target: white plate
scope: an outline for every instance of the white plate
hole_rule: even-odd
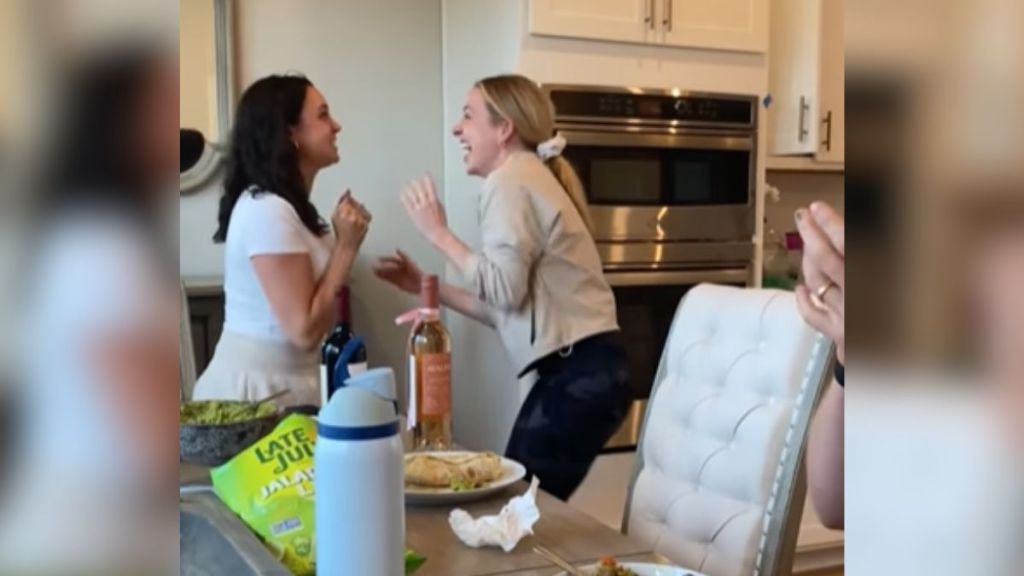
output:
[[[461,491],[455,491],[449,488],[434,488],[405,485],[405,498],[407,503],[412,504],[442,505],[463,503],[481,499],[500,491],[524,478],[527,472],[523,465],[515,461],[502,457],[503,474],[500,478],[476,489]],[[423,452],[418,454],[424,454],[440,456],[459,456],[473,454],[473,452],[466,452],[452,451],[450,452]]]
[[[645,563],[641,563],[621,562],[620,565],[636,572],[638,576],[704,576],[694,571],[681,568],[664,565]],[[580,568],[586,574],[596,574],[599,565],[595,564],[594,565],[586,566]],[[555,576],[567,576],[565,572],[560,572]]]

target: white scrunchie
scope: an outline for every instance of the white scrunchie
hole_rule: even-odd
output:
[[[561,155],[567,143],[564,137],[560,133],[556,133],[553,137],[537,145],[536,152],[545,161]]]

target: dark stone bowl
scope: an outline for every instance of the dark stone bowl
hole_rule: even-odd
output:
[[[208,424],[204,425],[182,424],[179,428],[179,439],[180,461],[207,466],[220,466],[271,432],[281,419],[280,413],[267,417],[229,424]]]

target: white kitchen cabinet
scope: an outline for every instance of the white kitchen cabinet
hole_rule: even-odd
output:
[[[654,18],[653,0],[531,0],[529,6],[529,29],[533,34],[643,43],[654,39],[656,28]]]
[[[823,133],[820,139],[822,143],[814,153],[820,162],[843,163],[845,159],[845,76],[844,23],[844,0],[825,0],[822,9],[821,63],[819,92]]]
[[[763,52],[767,49],[769,27],[768,0],[529,0],[529,30],[532,34],[708,49],[753,52]]]
[[[663,44],[676,46],[752,52],[765,52],[768,44],[769,24],[769,0],[658,0],[661,6],[660,23],[663,33]]]
[[[844,113],[844,67],[843,22],[844,0],[773,0],[771,19],[771,44],[769,54],[769,89],[773,100],[768,112],[769,146],[770,154],[782,156],[803,155],[813,157],[816,162],[844,163],[845,118]]]

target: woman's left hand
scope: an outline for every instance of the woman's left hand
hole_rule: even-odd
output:
[[[441,238],[448,232],[446,213],[444,207],[438,198],[434,182],[429,174],[421,178],[410,182],[402,192],[401,200],[410,218],[423,236],[436,246]]]

